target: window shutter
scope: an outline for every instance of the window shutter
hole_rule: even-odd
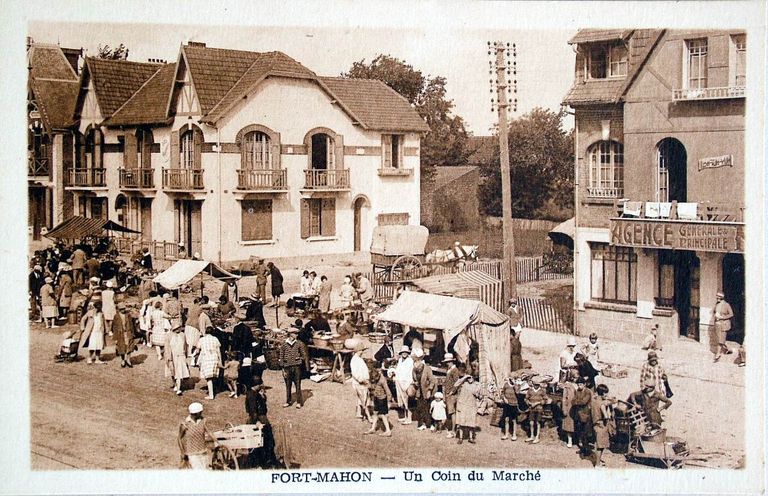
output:
[[[270,142],[271,168],[274,170],[279,170],[281,167],[281,156],[280,137],[280,133],[275,133],[274,137],[271,138]]]
[[[342,135],[337,134],[334,141],[335,169],[344,169],[344,142]]]
[[[170,140],[170,168],[180,168],[180,139],[179,130],[171,132]]]
[[[124,167],[127,169],[132,169],[137,168],[138,161],[137,152],[137,143],[136,136],[131,133],[126,133],[124,136],[124,148],[123,153]]]
[[[383,159],[383,167],[385,168],[392,167],[392,136],[384,134],[382,136],[382,143],[383,151],[382,155]]]
[[[181,200],[174,200],[174,240],[177,244],[182,240],[180,232],[181,224],[181,214],[182,216],[181,207]],[[178,133],[176,133],[177,137],[178,139]]]
[[[309,200],[305,199],[302,199],[300,208],[301,222],[301,238],[304,239],[309,238],[310,224],[310,209]]]
[[[323,198],[321,206],[322,210],[321,215],[321,236],[335,236],[335,198]]]
[[[267,199],[254,202],[258,208],[254,210],[257,214],[257,230],[256,234],[258,240],[268,240],[272,239],[272,199]]]
[[[94,169],[98,169],[102,168],[103,159],[102,136],[101,131],[95,130],[93,140],[93,165]]]
[[[202,150],[203,134],[199,129],[195,129],[193,133],[194,151],[194,169],[202,169],[202,162],[201,158]]]

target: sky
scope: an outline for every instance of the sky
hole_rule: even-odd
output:
[[[488,135],[497,117],[491,107],[487,42],[497,40],[517,44],[518,111],[510,117],[521,116],[537,106],[557,110],[573,80],[574,52],[567,42],[576,30],[500,30],[435,26],[399,29],[368,27],[312,27],[216,26],[126,23],[122,24],[49,22],[29,22],[29,34],[35,42],[59,44],[64,47],[86,49],[86,55],[97,55],[99,45],[118,46],[121,42],[130,49],[128,60],[146,62],[150,57],[174,62],[177,58],[180,45],[189,41],[205,42],[210,47],[258,51],[282,51],[320,75],[335,76],[350,68],[353,62],[364,59],[369,62],[378,54],[387,54],[405,61],[426,75],[446,77],[448,96],[455,103],[454,114],[462,116],[468,129],[475,135]],[[573,125],[570,118],[564,122],[567,129]]]

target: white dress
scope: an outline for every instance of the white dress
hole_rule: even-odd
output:
[[[88,351],[101,351],[104,347],[104,329],[102,325],[103,321],[100,314],[96,314],[93,319],[93,327],[90,334],[88,338]]]
[[[102,310],[105,319],[109,321],[114,320],[116,313],[116,309],[114,297],[116,295],[112,289],[106,289],[101,292],[102,300]]]

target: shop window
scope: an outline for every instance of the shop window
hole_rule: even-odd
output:
[[[242,241],[259,241],[272,239],[272,199],[265,199],[263,200],[246,200],[242,201]]]
[[[400,135],[390,135],[384,134],[382,137],[382,156],[383,162],[382,166],[385,168],[402,168],[402,153],[404,141],[404,136]]]
[[[304,239],[311,237],[326,236],[335,236],[335,198],[313,198],[302,200],[301,207],[301,237]]]
[[[685,88],[690,89],[707,89],[708,45],[706,38],[686,40]]]
[[[588,151],[590,163],[588,192],[589,196],[607,198],[620,198],[623,194],[623,145],[615,141],[600,141],[591,146]]]
[[[272,161],[270,147],[270,140],[267,134],[258,131],[254,131],[246,134],[243,141],[242,154],[242,168],[252,170],[256,169],[263,170],[272,168]]]
[[[730,59],[731,79],[731,86],[742,87],[746,86],[746,35],[742,34],[743,35],[736,35],[731,37]]]
[[[673,252],[665,250],[658,251],[658,275],[655,301],[656,307],[663,308],[670,308],[674,307],[674,292],[675,282],[674,261]]]
[[[603,243],[590,243],[591,253],[591,300],[628,304],[635,304],[637,300],[636,292],[637,288],[637,255],[632,248],[613,246]]]
[[[626,46],[622,44],[614,44],[612,45],[605,45],[593,46],[588,49],[586,60],[586,73],[589,79],[604,79],[610,77],[619,77],[626,76],[628,65],[628,54]]]

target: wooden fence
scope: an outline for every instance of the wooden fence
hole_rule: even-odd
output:
[[[518,283],[522,283],[545,280],[568,279],[573,277],[572,268],[570,272],[553,272],[544,262],[544,257],[541,256],[537,257],[516,257],[516,279]]]
[[[163,241],[144,241],[138,238],[120,237],[114,237],[112,240],[120,253],[130,256],[147,248],[155,261],[163,260],[170,261],[174,261],[178,259],[179,249],[179,243]],[[195,242],[188,253],[189,258],[196,252],[200,252],[201,244]]]
[[[540,298],[518,298],[518,304],[522,311],[523,315],[523,326],[529,328],[568,334],[575,334],[573,327],[573,309],[566,304],[560,305],[553,305]]]

